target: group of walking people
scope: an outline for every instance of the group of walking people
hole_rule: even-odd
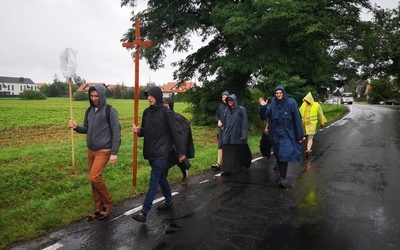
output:
[[[173,101],[164,98],[160,87],[153,86],[144,92],[150,105],[143,112],[141,126],[133,123],[132,132],[143,138],[143,157],[148,160],[151,167],[150,182],[141,210],[131,216],[138,222],[146,222],[148,213],[151,209],[159,187],[165,199],[156,209],[163,210],[170,208],[173,204],[171,189],[167,179],[168,169],[174,165],[178,165],[181,169],[183,177],[181,184],[186,184],[189,169],[191,164],[188,160],[188,147],[193,149],[193,141],[188,140],[183,137],[173,109]],[[121,134],[118,116],[118,112],[106,102],[105,88],[101,85],[93,85],[88,91],[90,105],[85,114],[83,125],[79,126],[73,118],[69,121],[69,127],[79,133],[86,134],[87,158],[93,197],[96,210],[87,217],[88,221],[107,218],[114,203],[102,175],[107,163],[114,164],[117,160],[117,156],[121,142]],[[305,117],[311,114],[311,118],[301,118],[298,106],[294,99],[287,97],[283,86],[276,86],[270,106],[263,98],[258,99],[261,105],[259,116],[268,123],[270,137],[277,162],[280,176],[278,182],[279,186],[284,187],[287,172],[288,162],[295,162],[300,161],[301,151],[301,144],[303,140],[303,125],[309,124],[304,128],[308,139],[306,157],[311,153],[312,139],[315,132],[316,116],[323,116],[322,111],[315,103],[310,93],[304,99],[305,104],[301,106],[300,110]],[[218,136],[218,156],[217,163],[211,166],[217,170],[222,170],[221,176],[229,176],[239,172],[242,167],[249,168],[252,161],[252,155],[247,142],[249,124],[246,108],[238,104],[236,96],[225,91],[221,95],[221,104],[217,109],[216,118],[219,129]],[[324,116],[321,125],[326,121]]]
[[[301,158],[303,140],[307,137],[307,148],[304,153],[307,158],[312,152],[313,137],[316,132],[316,126],[319,120],[322,128],[327,121],[318,102],[315,102],[310,92],[304,97],[300,110],[295,99],[287,97],[284,86],[279,85],[274,88],[274,95],[269,106],[265,99],[260,96],[259,101],[261,106],[259,112],[261,119],[267,121],[268,135],[272,144],[273,153],[276,159],[276,168],[279,172],[278,184],[281,188],[286,186],[286,177],[289,162],[299,162]],[[236,104],[236,99],[235,95],[231,95],[225,90],[221,95],[221,100],[222,104],[218,107],[216,114],[216,118],[219,129],[218,138],[218,155],[217,162],[211,166],[216,170],[223,170],[222,175],[228,175],[232,174],[232,166],[242,165],[242,162],[247,161],[247,148],[242,147],[240,151],[232,151],[232,144],[239,142],[247,145],[247,130],[248,126],[247,115],[245,108]],[[230,119],[227,119],[227,115],[231,114],[230,110],[232,110],[230,100],[234,100],[232,105],[237,107],[236,117],[240,117],[244,120],[241,127],[238,123],[230,123]],[[235,131],[242,131],[232,137],[232,127],[236,127]],[[239,130],[243,128],[247,129],[246,132]],[[243,110],[241,116],[239,110]],[[232,160],[236,162],[236,164],[232,164]],[[250,165],[244,165],[248,168]],[[232,138],[236,138],[235,142]]]

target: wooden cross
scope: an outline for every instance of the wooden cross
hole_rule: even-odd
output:
[[[140,51],[140,47],[146,47],[153,46],[153,41],[140,41],[140,20],[135,20],[135,41],[123,43],[122,46],[128,48],[136,48],[135,57],[135,79],[134,102],[134,124],[138,127],[138,115],[139,95],[139,67]],[[133,186],[136,187],[137,167],[137,159],[138,137],[137,133],[134,133],[133,157]]]

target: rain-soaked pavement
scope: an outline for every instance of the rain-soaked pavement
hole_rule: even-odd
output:
[[[110,217],[104,221],[88,223],[83,219],[47,236],[15,245],[12,249],[211,249],[369,249],[400,249],[400,112],[382,107],[356,104],[348,106],[352,110],[347,116],[319,131],[315,137],[313,153],[308,159],[304,158],[301,163],[289,163],[288,182],[291,187],[284,189],[278,188],[276,182],[277,171],[273,170],[274,158],[255,158],[250,170],[245,170],[234,176],[227,177],[215,176],[217,172],[211,170],[199,176],[191,177],[189,187],[181,187],[177,184],[173,184],[174,198],[174,206],[171,210],[162,212],[152,209],[144,225],[131,219],[131,214],[139,209],[144,196],[129,200],[115,206]]]

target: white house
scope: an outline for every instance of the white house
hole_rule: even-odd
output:
[[[0,76],[0,96],[17,96],[25,90],[30,89],[28,90],[39,91],[39,89],[37,85],[29,78],[19,77],[8,77]]]

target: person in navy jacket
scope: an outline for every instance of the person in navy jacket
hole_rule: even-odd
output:
[[[288,162],[300,162],[302,150],[301,144],[304,136],[303,134],[302,121],[297,103],[293,98],[288,98],[283,86],[278,85],[274,91],[274,98],[272,98],[270,106],[262,97],[258,98],[261,105],[259,113],[262,120],[269,120],[269,128],[270,138],[272,142],[274,153],[278,161],[279,176],[278,181],[278,185],[281,187],[285,187],[286,183],[285,181],[287,173]]]

